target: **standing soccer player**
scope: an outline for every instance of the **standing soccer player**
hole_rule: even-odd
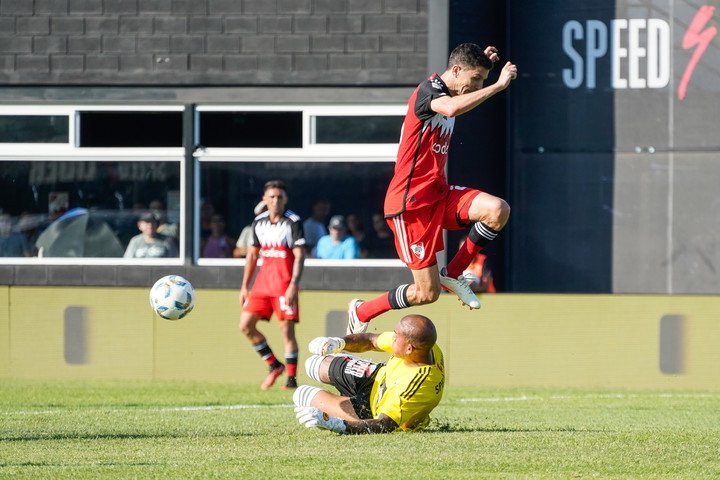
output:
[[[451,53],[446,71],[441,75],[435,73],[419,85],[409,99],[394,174],[386,194],[384,208],[385,218],[394,234],[396,249],[401,260],[412,270],[414,284],[402,284],[370,301],[354,299],[349,304],[348,334],[365,332],[370,319],[390,310],[431,303],[437,300],[442,287],[456,294],[463,303],[473,309],[480,308],[480,303],[461,274],[479,251],[496,237],[509,218],[510,208],[504,200],[476,189],[449,185],[444,172],[456,117],[471,110],[508,87],[517,74],[517,67],[509,61],[505,64],[496,83],[483,88],[483,84],[499,55],[496,47],[488,47],[484,50],[472,43],[458,45]],[[467,239],[454,258],[440,271],[437,266],[436,253],[444,248],[442,237],[443,229],[457,230],[470,227]]]
[[[253,243],[248,252],[239,296],[242,312],[239,326],[254,348],[269,367],[269,374],[260,386],[264,390],[270,388],[285,370],[286,366],[275,357],[264,336],[257,328],[257,320],[269,320],[274,312],[278,321],[284,342],[284,350],[288,377],[284,389],[297,388],[296,375],[298,356],[298,347],[295,335],[295,323],[299,321],[298,286],[304,265],[305,251],[305,241],[300,217],[286,208],[288,198],[285,183],[274,179],[265,184],[262,198],[268,210],[256,216],[252,225],[253,233]],[[255,280],[252,290],[248,289],[261,252],[263,263]]]

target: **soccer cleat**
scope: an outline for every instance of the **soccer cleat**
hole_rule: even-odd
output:
[[[280,365],[271,369],[268,375],[262,383],[260,388],[263,390],[266,390],[273,386],[278,377],[285,371],[285,365],[281,364]]]
[[[298,386],[297,381],[295,377],[288,377],[286,384],[281,388],[284,390],[293,390],[298,388]]]
[[[368,322],[360,322],[357,312],[358,307],[363,301],[359,299],[354,299],[349,302],[348,309],[348,323],[346,333],[348,335],[353,334],[357,334],[366,333],[368,326]]]
[[[477,297],[471,289],[463,275],[459,276],[457,280],[447,276],[447,272],[445,267],[443,267],[440,272],[440,281],[443,287],[457,295],[461,302],[472,309],[477,309],[481,306]]]

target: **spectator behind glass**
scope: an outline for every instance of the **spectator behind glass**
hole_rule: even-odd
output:
[[[312,208],[312,213],[310,218],[306,219],[303,225],[303,229],[306,242],[306,251],[309,253],[313,251],[320,238],[328,234],[328,230],[325,226],[325,220],[330,210],[330,203],[326,200],[322,199],[315,202]]]
[[[0,214],[0,257],[19,257],[30,256],[31,246],[28,240],[23,233],[12,231],[12,217],[8,214]]]
[[[124,258],[158,258],[177,257],[179,254],[173,239],[157,232],[158,224],[158,220],[156,216],[153,212],[149,211],[142,214],[137,223],[137,227],[142,232],[131,239],[124,254]]]
[[[253,240],[253,227],[252,222],[250,224],[244,227],[239,236],[233,253],[233,257],[238,258],[243,258],[247,255],[248,249],[252,246]],[[254,207],[254,213],[256,217],[268,209],[266,205],[262,200]]]
[[[369,258],[381,259],[382,258],[396,258],[396,253],[394,245],[394,241],[392,233],[388,226],[383,214],[375,213],[372,217],[373,232],[367,241],[369,250]]]
[[[329,234],[324,236],[319,240],[315,250],[315,257],[323,259],[354,259],[359,258],[359,248],[356,239],[352,236],[347,234],[347,227],[345,219],[342,215],[336,215],[331,218],[329,224]]]
[[[233,251],[233,239],[225,233],[226,224],[223,215],[219,214],[214,214],[211,218],[211,232],[210,236],[202,241],[203,245],[202,250],[202,257],[211,258],[231,258]]]
[[[203,200],[200,207],[200,216],[201,238],[207,238],[211,233],[211,220],[212,216],[215,212],[213,204],[207,200]]]
[[[155,215],[158,220],[158,225],[157,232],[163,235],[177,239],[179,234],[179,228],[177,224],[169,223],[166,209],[162,201],[158,199],[150,201],[149,210]]]
[[[492,272],[487,263],[487,256],[481,253],[478,253],[467,268],[463,271],[463,276],[474,293],[496,293]],[[466,237],[463,237],[460,241],[460,245],[461,249],[464,244]]]
[[[348,214],[346,218],[348,233],[354,237],[358,244],[360,255],[359,253],[360,258],[368,258],[368,238],[365,232],[363,224],[358,215],[354,214]]]

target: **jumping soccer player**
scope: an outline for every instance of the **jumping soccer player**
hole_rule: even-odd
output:
[[[274,311],[277,318],[284,341],[288,377],[284,389],[297,388],[296,373],[298,357],[298,347],[295,335],[295,323],[299,321],[298,296],[298,286],[304,265],[305,243],[300,217],[285,208],[288,200],[285,185],[281,180],[266,182],[262,199],[268,210],[259,214],[252,223],[253,243],[248,251],[239,298],[242,309],[239,327],[262,358],[269,366],[269,374],[260,386],[264,390],[270,388],[285,370],[286,366],[275,357],[264,336],[257,328],[258,320],[269,320]],[[248,287],[254,275],[260,251],[262,252],[263,262],[251,291]]]
[[[364,333],[371,319],[390,310],[431,303],[437,300],[442,287],[456,294],[463,303],[473,309],[481,307],[479,301],[461,275],[479,251],[495,238],[508,220],[511,209],[504,200],[476,189],[448,185],[444,171],[456,116],[466,113],[508,87],[517,74],[517,67],[509,61],[505,64],[496,83],[483,88],[483,84],[499,55],[495,47],[489,46],[484,51],[476,44],[466,43],[456,47],[450,55],[446,71],[441,75],[435,73],[419,85],[410,97],[393,177],[386,193],[384,209],[385,218],[394,234],[396,249],[400,258],[412,271],[414,284],[402,284],[370,301],[352,299],[348,311],[349,321],[347,333]],[[442,270],[438,270],[436,253],[444,248],[442,237],[443,229],[457,230],[470,227],[467,239],[454,258]]]

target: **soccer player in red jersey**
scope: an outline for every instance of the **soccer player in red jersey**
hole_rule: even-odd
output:
[[[363,333],[371,319],[390,310],[431,303],[437,300],[442,288],[452,291],[471,309],[480,308],[480,303],[461,274],[478,252],[498,234],[509,218],[510,208],[504,200],[476,189],[449,185],[444,172],[456,116],[466,113],[507,88],[517,75],[517,67],[509,61],[505,64],[496,83],[483,87],[494,62],[499,60],[497,48],[490,46],[484,50],[475,44],[465,43],[456,47],[450,55],[447,68],[442,75],[433,74],[416,88],[409,100],[393,177],[386,193],[384,208],[385,217],[395,236],[395,244],[399,257],[412,271],[414,283],[401,285],[368,302],[357,299],[350,301],[348,333]],[[454,258],[440,271],[437,266],[436,253],[444,248],[442,236],[443,229],[454,230],[469,228],[468,238]]]
[[[257,328],[257,320],[268,320],[275,312],[283,338],[288,377],[285,389],[297,388],[296,374],[298,357],[298,347],[295,335],[295,323],[299,321],[298,286],[304,265],[305,253],[305,241],[300,217],[286,208],[288,198],[284,182],[276,180],[265,183],[263,198],[268,210],[259,214],[253,222],[253,243],[248,252],[239,296],[242,312],[239,326],[254,348],[270,368],[269,374],[261,385],[262,390],[270,388],[285,370],[286,366],[275,357],[264,336]],[[260,252],[264,261],[250,291],[249,286],[254,274]]]

